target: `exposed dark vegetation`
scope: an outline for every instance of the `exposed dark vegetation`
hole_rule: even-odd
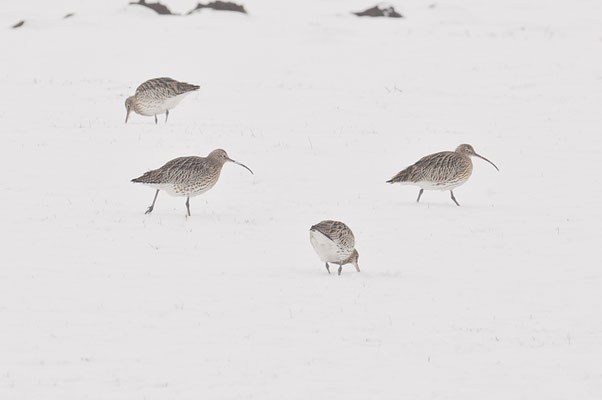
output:
[[[198,3],[196,7],[186,14],[189,15],[202,9],[206,8],[223,11],[230,11],[243,13],[247,13],[243,5],[241,5],[231,2],[225,1],[221,1],[217,0],[219,1],[214,1],[207,4]]]
[[[404,18],[401,14],[395,10],[393,6],[380,6],[378,5],[360,12],[352,13],[358,16],[381,17],[398,18]]]
[[[156,3],[148,3],[144,0],[140,0],[137,2],[131,2],[128,4],[133,5],[139,5],[147,7],[153,10],[159,14],[162,15],[173,15],[173,14],[169,9],[168,7],[158,2]]]

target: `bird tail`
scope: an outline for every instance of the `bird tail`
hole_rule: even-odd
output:
[[[149,171],[145,173],[142,176],[132,179],[131,182],[138,183],[154,183],[153,175],[152,172],[154,171]]]
[[[198,85],[196,85],[183,82],[179,82],[178,86],[178,90],[182,92],[183,93],[197,90],[201,87]]]
[[[386,183],[392,183],[407,182],[411,181],[411,177],[413,173],[413,166],[411,166],[403,170],[390,179],[390,180],[386,181]]]

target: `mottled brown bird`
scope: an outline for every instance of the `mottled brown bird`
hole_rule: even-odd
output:
[[[125,123],[127,123],[131,112],[133,111],[138,114],[146,116],[154,116],[157,124],[157,114],[165,113],[165,122],[167,122],[169,111],[178,105],[182,99],[193,91],[198,90],[200,86],[177,81],[171,78],[163,77],[165,78],[157,78],[149,80],[141,84],[136,90],[135,95],[127,98],[125,102],[126,112],[126,116]]]
[[[403,170],[386,182],[389,183],[397,183],[415,185],[421,187],[417,200],[418,203],[424,190],[449,190],[451,194],[451,198],[458,207],[459,205],[453,193],[453,189],[465,183],[471,175],[473,166],[470,156],[476,156],[490,163],[499,171],[496,165],[484,157],[476,153],[473,147],[469,144],[462,144],[457,147],[455,151],[447,151],[436,153],[423,157],[419,161]]]
[[[253,173],[247,166],[230,158],[224,150],[220,149],[216,149],[206,157],[191,156],[185,157],[181,157],[171,160],[161,167],[147,172],[141,176],[132,180],[131,182],[142,183],[156,189],[156,192],[152,204],[147,208],[146,215],[152,212],[158,195],[160,190],[164,190],[169,194],[173,196],[178,196],[187,197],[186,205],[187,211],[187,216],[191,216],[189,205],[189,201],[190,197],[198,196],[212,188],[218,181],[223,165],[227,162],[232,162],[246,168],[249,172]]]
[[[322,261],[324,261],[327,270],[330,275],[329,263],[339,264],[338,275],[341,275],[343,265],[350,263],[354,265],[357,271],[360,272],[358,262],[359,254],[355,247],[355,239],[353,233],[349,227],[342,222],[329,220],[324,220],[310,228],[310,241],[314,249]]]

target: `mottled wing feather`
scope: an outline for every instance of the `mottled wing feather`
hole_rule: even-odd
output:
[[[134,179],[131,181],[140,183],[157,184],[169,183],[176,184],[186,184],[195,181],[195,178],[202,174],[206,170],[210,167],[205,157],[190,156],[188,157],[181,157],[171,160],[161,167],[155,170],[148,171],[140,177]]]
[[[355,241],[354,236],[350,228],[343,223],[338,221],[327,220],[319,223],[311,227],[311,230],[317,230],[326,236],[338,245],[346,248],[353,249],[355,246]]]
[[[148,80],[139,86],[136,91],[136,95],[159,99],[173,97],[192,91],[199,89],[199,85],[194,85],[183,82],[179,82],[170,78],[165,77],[163,78],[159,78]]]
[[[414,164],[408,167],[400,172],[387,182],[391,183],[402,182],[418,182],[422,181],[439,182],[446,182],[457,177],[457,172],[463,170],[469,170],[471,165],[470,160],[454,152],[448,151],[430,154],[422,158]]]

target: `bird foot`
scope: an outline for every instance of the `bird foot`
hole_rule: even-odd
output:
[[[146,216],[146,214],[150,214],[153,210],[153,206],[149,206],[146,211],[145,214]]]

